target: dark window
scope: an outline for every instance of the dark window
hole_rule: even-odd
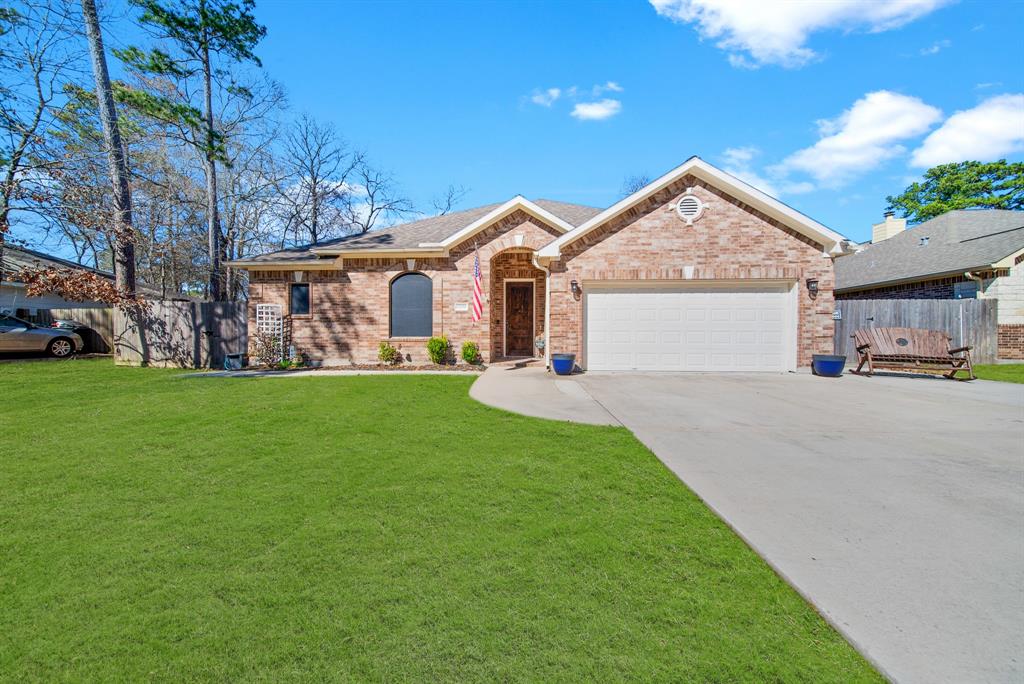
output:
[[[290,309],[291,315],[308,315],[310,312],[310,288],[309,284],[291,284]]]
[[[394,337],[428,337],[432,335],[432,284],[430,278],[420,273],[407,273],[394,279],[391,284],[390,335]]]
[[[954,283],[954,298],[959,299],[969,298],[972,299],[977,298],[978,287],[977,282],[973,281],[968,282],[960,282]]]

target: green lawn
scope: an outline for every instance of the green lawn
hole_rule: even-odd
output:
[[[109,361],[0,364],[0,675],[10,681],[265,680],[484,681],[879,681],[879,677],[853,649],[624,429],[569,425],[511,415],[479,405],[466,396],[472,377],[400,377],[245,379],[186,378],[176,371],[114,368]]]
[[[991,380],[1015,383],[1024,383],[1024,364],[993,364],[991,365],[974,365],[974,371],[978,378],[987,380]]]

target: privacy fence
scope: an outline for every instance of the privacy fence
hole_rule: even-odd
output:
[[[997,358],[997,301],[982,299],[940,300],[904,299],[900,300],[837,300],[835,309],[840,317],[835,322],[834,348],[836,354],[845,354],[850,361],[856,358],[852,337],[856,330],[874,327],[898,327],[919,328],[945,331],[952,339],[953,346],[971,346],[975,363],[994,363]]]
[[[105,353],[113,352],[116,346],[118,362],[127,364],[192,368],[219,368],[223,366],[225,354],[247,352],[247,312],[245,302],[204,302],[150,301],[149,312],[139,315],[129,315],[117,309],[91,308],[39,310],[32,321],[45,326],[57,319],[72,319],[90,329],[83,333],[87,351]]]

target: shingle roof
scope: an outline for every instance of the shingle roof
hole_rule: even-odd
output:
[[[94,268],[65,259],[24,247],[5,244],[3,249],[2,280],[11,281],[16,281],[17,276],[23,269],[58,268],[65,268],[90,272],[110,280],[114,280],[114,272]],[[160,289],[137,281],[136,288],[143,296],[152,297],[163,297]],[[180,294],[174,294],[167,297],[183,298]]]
[[[22,269],[31,269],[55,267],[89,271],[106,278],[113,279],[114,275],[112,272],[93,268],[65,259],[34,250],[5,243],[3,250],[3,280],[13,280]]]
[[[894,282],[909,281],[958,272],[984,269],[1024,248],[1024,211],[994,210],[958,210],[949,212],[851,255],[838,258],[835,262],[836,291],[860,289]],[[927,244],[922,244],[922,237],[928,237]]]
[[[418,220],[359,235],[352,235],[313,244],[309,244],[243,259],[247,262],[280,262],[313,260],[318,258],[311,248],[334,247],[357,250],[416,248],[423,243],[437,243],[442,241],[498,208],[502,204],[492,204]],[[543,199],[539,199],[535,204],[574,226],[581,224],[602,211],[597,208]]]

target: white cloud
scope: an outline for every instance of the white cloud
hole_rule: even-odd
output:
[[[599,101],[577,103],[570,115],[581,120],[604,120],[616,115],[621,111],[622,106],[619,100],[607,98]]]
[[[536,91],[530,98],[533,103],[546,107],[550,107],[561,96],[562,92],[560,88],[554,87],[541,91]]]
[[[761,155],[761,150],[753,145],[744,147],[728,148],[723,152],[723,170],[751,185],[771,196],[778,197],[785,195],[801,194],[812,191],[816,188],[812,183],[805,181],[796,182],[786,179],[783,174],[777,173],[771,178],[767,177],[753,168],[753,161]]]
[[[718,47],[729,52],[729,61],[733,66],[751,68],[765,64],[775,64],[790,68],[802,66],[819,55],[805,44],[812,33],[827,30],[849,31],[861,29],[873,32],[881,32],[897,28],[935,10],[952,0],[875,0],[871,3],[860,0],[759,0],[755,2],[748,0],[650,0],[657,13],[674,21],[694,24],[701,39],[715,39]]]
[[[785,177],[795,171],[809,175],[822,185],[837,188],[855,176],[875,168],[885,161],[907,151],[899,142],[924,134],[941,116],[940,110],[925,103],[920,99],[883,90],[866,94],[837,118],[818,121],[820,139],[812,146],[793,153],[771,171],[779,177]]]
[[[934,42],[931,46],[920,50],[920,54],[923,56],[931,56],[937,54],[942,50],[951,46],[951,40],[941,40]]]
[[[623,88],[615,81],[608,81],[602,85],[595,85],[592,89],[592,95],[595,97],[599,96],[606,92],[622,92]]]
[[[969,160],[990,161],[1017,152],[1024,151],[1024,94],[1009,94],[992,97],[971,109],[957,112],[951,116],[936,130],[930,134],[912,154],[911,165],[917,167],[931,167],[939,164]]]
[[[747,147],[727,148],[722,155],[724,160],[723,169],[732,175],[766,193],[773,196],[778,196],[779,192],[776,186],[770,181],[754,171],[751,164],[755,157],[760,156],[760,150],[752,145]]]

